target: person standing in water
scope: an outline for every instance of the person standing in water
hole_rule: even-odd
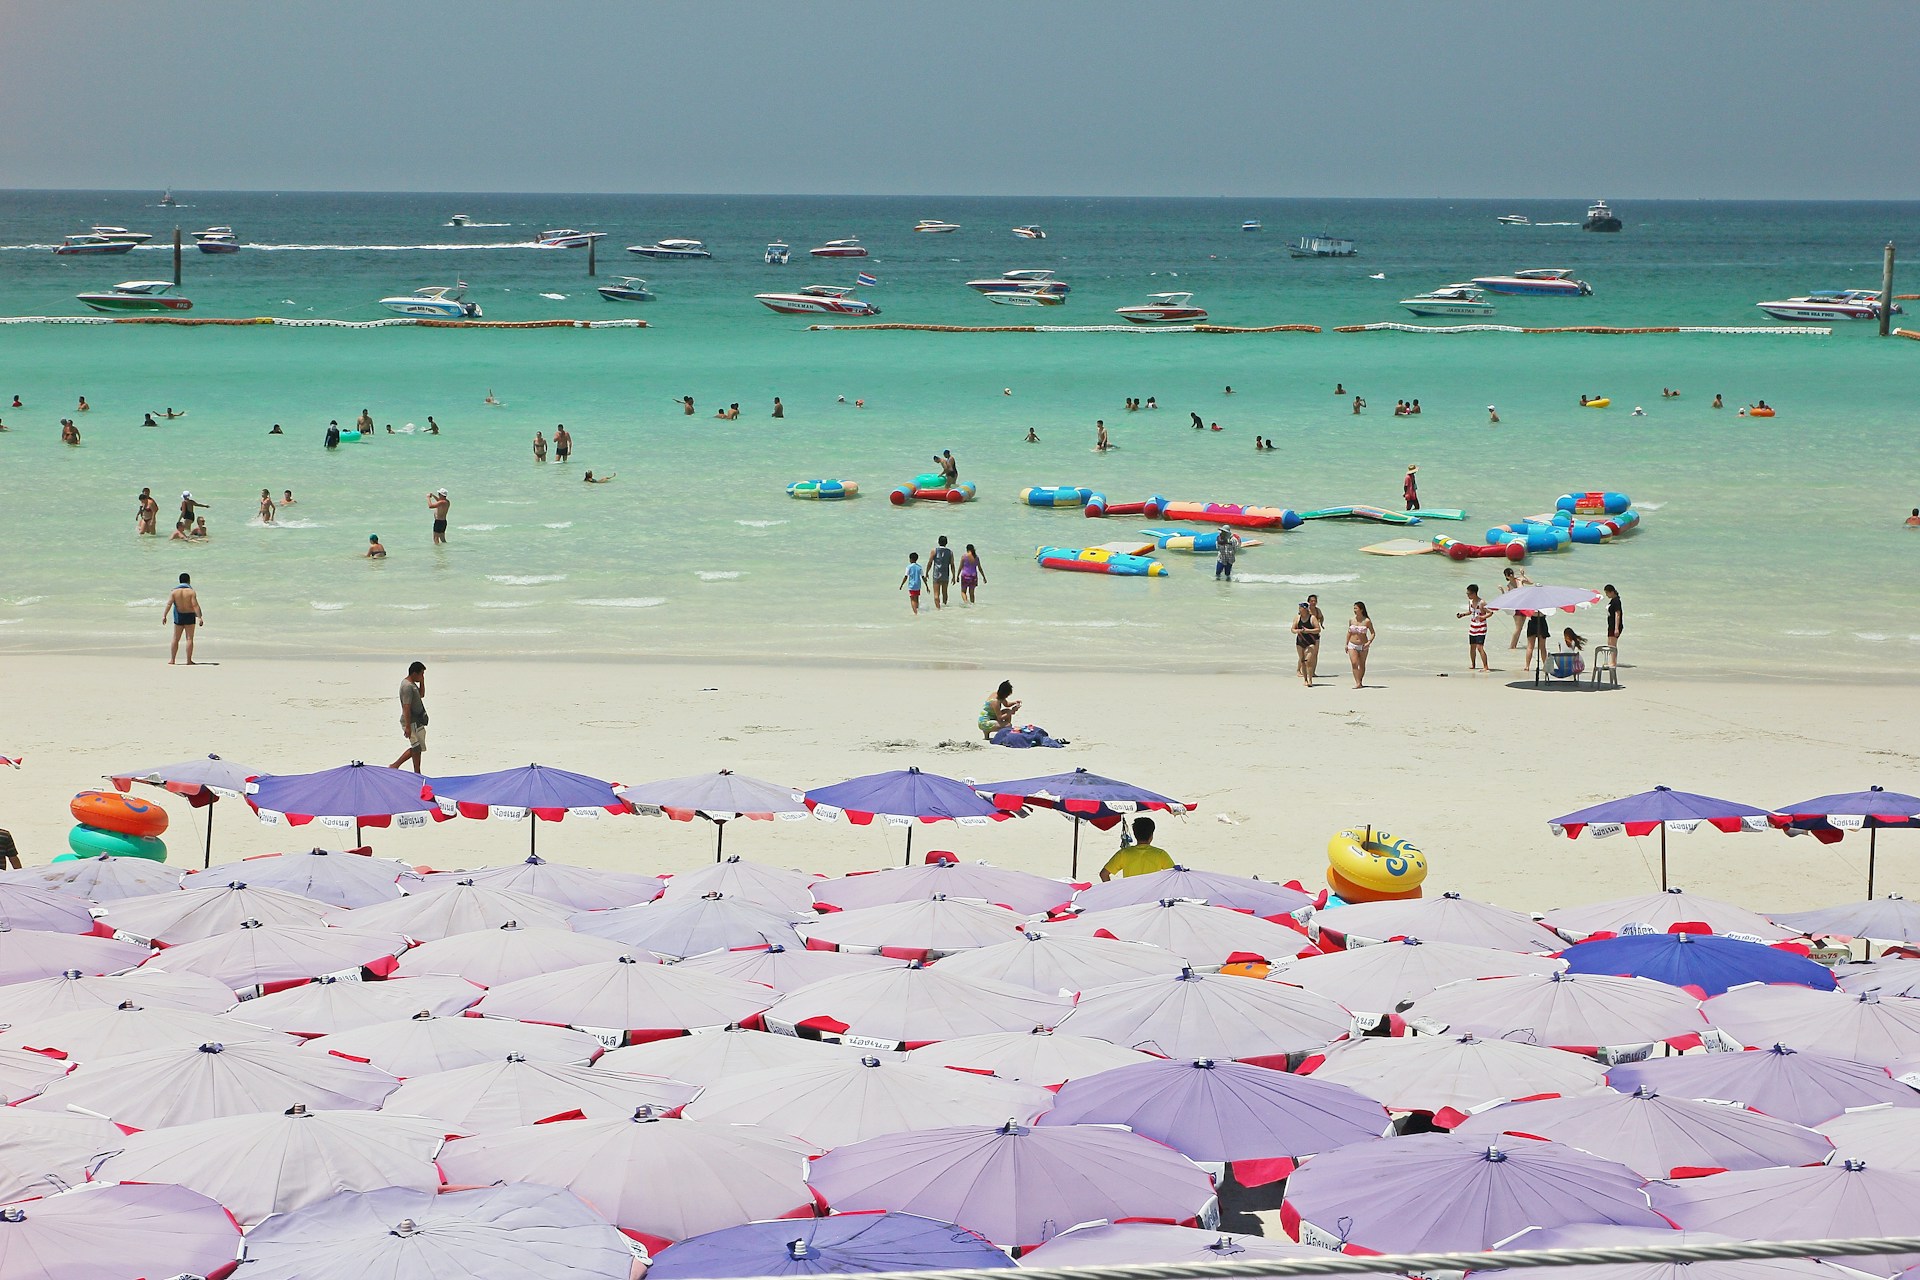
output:
[[[78,446],[81,442],[81,434],[75,423],[70,419],[63,419],[62,424],[62,442],[70,446]]]
[[[959,563],[959,581],[963,600],[970,605],[976,603],[975,593],[977,585],[984,581],[984,572],[979,556],[973,544],[966,544]]]
[[[1215,580],[1225,579],[1230,582],[1241,541],[1229,525],[1221,525],[1215,535],[1216,551]]]
[[[572,437],[567,431],[563,424],[557,424],[553,442],[556,463],[565,464],[570,456],[572,444]]]
[[[157,501],[152,497],[150,488],[143,487],[137,501],[136,522],[136,534],[151,536],[157,534]]]
[[[410,761],[416,774],[422,773],[428,717],[424,703],[425,685],[425,663],[414,660],[399,688],[400,718],[402,733],[408,742],[408,748],[388,767],[398,769]]]
[[[784,418],[784,407],[779,396],[773,397],[773,403],[771,417],[776,419],[780,419]]]
[[[433,513],[432,528],[433,542],[436,546],[445,544],[450,500],[446,489],[442,488],[429,493],[427,505]]]
[[[536,463],[546,463],[548,454],[548,443],[542,432],[537,430],[533,442],[533,456]]]
[[[269,489],[263,488],[260,495],[258,510],[258,516],[262,524],[267,525],[274,524],[277,509]]]
[[[1410,512],[1419,509],[1420,504],[1417,485],[1417,465],[1409,465],[1403,483],[1403,497],[1405,501],[1405,509]]]
[[[204,613],[188,573],[182,572],[163,609],[163,624],[171,620],[173,633],[168,665],[176,665],[181,638],[185,636],[187,649],[186,665],[196,665],[194,657],[195,638],[198,626],[204,624]]]
[[[928,575],[931,585],[933,607],[937,610],[944,607],[949,598],[949,583],[952,576],[955,562],[953,553],[944,534],[937,538],[936,547],[930,552],[927,563]]]
[[[181,495],[180,510],[180,517],[190,523],[194,521],[196,509],[210,509],[210,504],[202,503],[193,499],[190,491],[183,491]]]
[[[380,541],[377,534],[370,534],[369,539],[369,544],[364,557],[370,559],[385,559],[388,553]]]
[[[1103,452],[1109,450],[1111,446],[1107,430],[1103,420],[1096,420],[1096,451]]]

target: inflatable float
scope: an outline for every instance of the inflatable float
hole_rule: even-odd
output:
[[[1402,525],[1420,524],[1421,520],[1415,513],[1396,511],[1368,505],[1341,505],[1299,513],[1299,519],[1303,521],[1325,519],[1356,519]]]
[[[1435,542],[1426,542],[1411,538],[1397,538],[1359,548],[1362,553],[1383,556],[1402,556],[1419,555],[1432,553],[1439,549]]]
[[[1631,505],[1631,499],[1623,493],[1590,491],[1589,492],[1562,494],[1555,502],[1555,510],[1580,514],[1600,514],[1615,515],[1627,511]]]
[[[1153,547],[1158,550],[1202,554],[1213,554],[1217,552],[1219,535],[1217,531],[1201,532],[1179,528],[1148,528],[1140,531],[1153,540]],[[1243,549],[1263,545],[1259,539],[1241,538],[1240,545]]]
[[[858,482],[835,479],[811,479],[792,482],[785,489],[791,498],[824,501],[841,500],[858,496]]]
[[[1022,489],[1019,494],[1019,501],[1029,506],[1047,508],[1069,508],[1084,507],[1093,494],[1090,488],[1068,486],[1038,486]]]
[[[363,437],[363,433],[359,430],[355,429],[346,429],[339,432],[339,440],[344,443],[360,441]]]
[[[1292,509],[1185,501],[1158,503],[1159,509],[1142,512],[1151,518],[1240,527],[1294,529],[1301,523],[1301,517]]]
[[[1368,826],[1360,830],[1347,829],[1336,833],[1328,842],[1328,886],[1348,903],[1418,898],[1428,869],[1423,852],[1404,838]]]
[[[165,862],[168,848],[159,837],[129,835],[105,830],[82,824],[72,828],[68,834],[69,849],[77,856],[88,857],[101,855],[141,857],[158,862]]]
[[[1776,412],[1774,408],[1767,406],[1749,408],[1746,410],[1747,416],[1754,417],[1770,418],[1776,416]]]
[[[1581,407],[1592,409],[1602,409],[1610,406],[1611,401],[1609,396],[1584,400]]]
[[[1111,503],[1105,494],[1096,492],[1090,494],[1083,513],[1090,518],[1103,518],[1107,516],[1145,515],[1149,518],[1156,518],[1167,500],[1163,496],[1156,495],[1140,502],[1120,503]]]
[[[1430,519],[1456,521],[1463,521],[1468,513],[1464,509],[1454,508],[1426,508],[1422,507],[1406,513],[1424,519]]]
[[[1529,553],[1545,553],[1563,550],[1572,543],[1570,531],[1545,523],[1521,519],[1510,524],[1490,528],[1485,535],[1485,543],[1497,546],[1519,544]]]
[[[141,798],[113,791],[83,791],[70,801],[70,812],[78,824],[69,832],[68,843],[73,853],[83,856],[103,854],[140,857],[165,862],[167,849],[160,837],[168,828],[168,817],[164,809]]]
[[[1453,560],[1460,561],[1477,558],[1502,558],[1516,563],[1524,560],[1528,553],[1525,543],[1517,540],[1498,544],[1473,544],[1442,535],[1436,535],[1432,540],[1433,547]]]
[[[1074,572],[1097,573],[1120,576],[1164,576],[1168,573],[1165,565],[1140,555],[1117,552],[1104,547],[1075,548],[1041,547],[1036,551],[1036,561],[1044,568]]]
[[[915,481],[893,489],[889,495],[889,502],[896,506],[910,505],[917,501],[943,502],[955,505],[975,500],[978,491],[972,482],[963,481],[954,487],[922,486],[917,481],[928,477],[920,477]],[[944,477],[934,478],[944,486]]]

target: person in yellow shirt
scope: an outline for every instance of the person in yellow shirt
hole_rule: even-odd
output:
[[[1109,881],[1116,875],[1125,877],[1172,869],[1176,865],[1171,855],[1151,843],[1155,833],[1155,823],[1150,817],[1141,816],[1132,821],[1134,843],[1117,851],[1100,870],[1099,879],[1103,882]]]

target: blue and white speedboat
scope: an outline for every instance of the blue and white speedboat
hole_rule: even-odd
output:
[[[600,286],[597,291],[606,300],[616,302],[649,302],[655,300],[655,295],[648,289],[646,280],[629,276],[617,277],[614,283]]]
[[[414,294],[380,299],[380,305],[399,315],[416,317],[459,320],[481,318],[481,309],[477,304],[464,300],[465,282],[459,282],[453,287],[428,287],[417,290]]]

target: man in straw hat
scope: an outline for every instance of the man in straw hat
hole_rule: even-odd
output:
[[[1410,511],[1416,511],[1420,505],[1416,481],[1417,465],[1409,465],[1403,483],[1403,496],[1405,500],[1405,510]]]

